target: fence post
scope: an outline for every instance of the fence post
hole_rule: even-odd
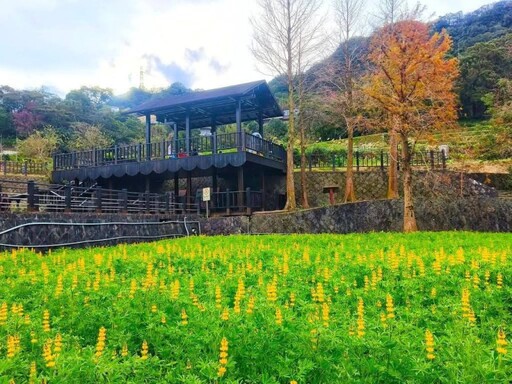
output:
[[[102,188],[99,186],[98,185],[95,189],[95,200],[94,200],[96,212],[99,213],[103,212],[102,211]]]
[[[430,150],[430,161],[431,169],[433,170],[435,167],[434,155],[434,151],[432,150]]]
[[[5,176],[7,173],[7,167],[8,163],[7,160],[5,160],[2,162],[3,166],[3,172]]]
[[[71,212],[71,186],[68,182],[65,186],[65,212]]]
[[[356,169],[358,172],[360,167],[359,160],[359,152],[357,149],[355,153],[356,157]]]
[[[143,147],[141,143],[138,144],[137,158],[137,162],[141,162],[142,153],[142,149]]]
[[[117,164],[118,162],[118,147],[116,144],[114,147],[114,164]]]
[[[145,199],[145,209],[146,213],[149,213],[150,211],[150,194],[149,190],[147,190],[144,195]]]
[[[165,140],[164,139],[161,144],[161,155],[162,159],[165,159],[166,158],[167,150],[165,143],[166,144]]]
[[[165,199],[165,212],[168,213],[170,212],[170,204],[171,194],[170,192],[166,192],[164,197]]]
[[[231,210],[230,207],[230,190],[228,189],[226,189],[226,214],[229,215],[230,215]]]
[[[246,209],[246,213],[249,215],[251,215],[252,210],[251,197],[251,191],[250,187],[247,187],[246,190],[245,198],[246,202],[245,201]]]
[[[336,155],[334,154],[330,155],[332,156],[332,170],[335,171],[336,163]]]
[[[441,152],[442,168],[444,171],[446,168],[446,158],[444,149],[442,149]]]
[[[127,189],[125,188],[123,188],[119,193],[118,197],[120,200],[121,209],[121,213],[127,213],[128,211],[128,198]]]
[[[28,170],[28,166],[27,161],[24,161],[22,164],[22,174],[25,176],[27,176]]]
[[[35,182],[31,180],[27,182],[27,210],[33,212],[31,211],[36,211],[35,200],[36,187]]]
[[[382,149],[380,152],[380,154],[381,170],[384,171],[384,153]]]

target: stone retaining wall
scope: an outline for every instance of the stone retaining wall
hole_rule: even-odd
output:
[[[170,223],[166,221],[183,220],[182,216],[106,214],[85,213],[81,214],[47,213],[8,213],[1,214],[0,229],[0,248],[11,248],[7,245],[18,245],[46,249],[45,245],[62,244],[68,244],[80,246],[115,244],[121,242],[132,242],[149,241],[167,237],[187,235],[187,231],[191,233],[199,233],[198,216],[187,215],[188,225]],[[30,223],[37,223],[34,225],[24,225]],[[12,228],[16,230],[8,231]],[[79,225],[83,223],[87,225]]]
[[[120,242],[132,242],[149,241],[167,237],[199,233],[206,235],[220,235],[276,233],[340,233],[388,231],[402,231],[403,204],[402,200],[375,200],[330,206],[293,212],[277,212],[257,213],[250,217],[242,216],[205,218],[192,215],[187,216],[187,228],[182,224],[155,224],[163,221],[176,220],[184,220],[182,216],[81,214],[21,213],[4,213],[0,222],[0,232],[30,222],[49,223],[110,223],[103,226],[96,225],[90,226],[62,226],[51,224],[24,227],[16,231],[0,234],[0,244],[17,244],[28,246],[81,242],[80,246],[114,244]],[[512,232],[512,201],[493,198],[472,198],[416,200],[415,208],[419,229],[425,231],[457,230],[503,232]]]
[[[305,210],[292,213],[264,213],[253,215],[250,222],[251,233],[339,233],[389,231],[401,231],[403,226],[403,200],[377,200],[359,202]],[[462,198],[460,199],[439,199],[416,201],[415,209],[419,229],[425,231],[460,230],[475,231],[512,232],[512,201],[507,201],[494,198]]]

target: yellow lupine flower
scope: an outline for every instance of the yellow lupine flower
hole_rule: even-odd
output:
[[[275,321],[277,325],[282,325],[283,319],[281,311],[279,307],[276,307],[275,312]]]
[[[186,309],[182,309],[181,314],[181,324],[183,325],[187,325],[188,323],[188,316],[185,310]]]
[[[435,344],[433,335],[430,330],[427,329],[425,332],[425,343],[427,355],[427,359],[432,361],[435,357],[434,350],[434,346]]]
[[[365,335],[365,331],[364,310],[364,302],[362,298],[359,298],[357,312],[358,316],[357,321],[357,335],[360,339],[361,338]]]
[[[51,330],[50,325],[50,315],[48,310],[44,310],[43,315],[43,331],[48,333]]]
[[[497,336],[496,345],[497,343],[496,351],[497,351],[499,355],[505,355],[507,354],[507,350],[506,348],[507,344],[505,332],[504,333],[503,329],[499,329]]]
[[[394,318],[395,316],[394,311],[394,305],[392,296],[389,294],[387,294],[386,297],[386,306],[387,318],[390,319]]]
[[[221,377],[226,373],[226,366],[228,362],[228,342],[227,340],[224,336],[221,341],[219,356],[219,361],[218,376]]]
[[[106,328],[102,326],[99,330],[98,338],[96,346],[96,350],[95,354],[96,358],[98,358],[102,355],[105,348],[106,342]]]
[[[141,358],[142,360],[146,360],[148,357],[148,345],[145,339],[142,344],[141,353]]]

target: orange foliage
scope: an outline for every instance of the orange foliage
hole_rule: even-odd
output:
[[[454,91],[454,82],[458,75],[458,61],[454,58],[447,58],[447,54],[453,41],[445,31],[429,36],[428,26],[423,22],[407,20],[391,25],[386,26],[375,35],[371,44],[371,52],[368,57],[374,68],[365,91],[383,109],[390,115],[398,117],[400,123],[397,132],[402,135],[437,129],[453,123],[457,119],[456,108],[456,95]]]

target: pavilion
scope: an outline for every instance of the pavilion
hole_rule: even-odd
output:
[[[54,155],[54,167],[52,178],[54,182],[91,180],[111,188],[143,189],[152,192],[162,187],[164,180],[174,180],[173,195],[175,199],[182,198],[188,203],[196,200],[200,187],[212,187],[213,201],[217,198],[220,206],[226,203],[235,210],[244,211],[250,203],[254,208],[265,209],[279,208],[275,195],[281,193],[286,169],[286,153],[283,147],[265,139],[264,120],[282,116],[282,112],[267,83],[262,80],[248,83],[151,100],[126,112],[145,117],[145,143],[107,148],[96,148],[86,151]],[[153,124],[163,124],[171,131],[168,140],[151,142]],[[247,133],[242,129],[242,122],[258,121],[258,132]],[[229,124],[235,124],[236,129],[220,133],[219,128]],[[186,181],[184,189],[181,185],[180,180]]]

